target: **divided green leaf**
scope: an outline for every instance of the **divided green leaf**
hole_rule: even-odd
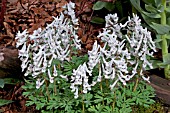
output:
[[[14,102],[10,100],[0,99],[0,107],[11,103]]]

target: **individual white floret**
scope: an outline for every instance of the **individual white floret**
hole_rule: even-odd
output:
[[[28,33],[26,28],[21,34],[20,30],[17,34],[15,39],[17,40],[16,46],[17,48],[22,45],[26,42],[28,38]]]
[[[52,77],[50,70],[49,68],[48,70],[48,74],[50,81],[50,83],[53,83],[54,81],[54,77]]]
[[[58,76],[57,70],[55,64],[53,67],[53,75],[54,77]]]
[[[42,86],[45,81],[46,80],[42,80],[42,82],[40,78],[38,78],[36,82],[36,88],[38,89]]]
[[[95,41],[95,44],[94,42],[93,47],[91,51],[88,51],[88,58],[89,60],[87,64],[88,64],[89,69],[91,69],[92,70],[96,65],[99,61],[100,56],[100,52],[99,51],[100,45],[97,44],[97,41]]]
[[[82,64],[84,65],[79,65],[79,67],[75,70],[74,68],[71,78],[71,86],[70,87],[72,90],[73,93],[75,90],[75,95],[76,99],[78,96],[77,91],[78,93],[77,88],[82,86],[81,85],[83,86],[83,93],[87,93],[88,90],[91,90],[91,85],[87,82],[89,81],[88,76],[89,75],[92,73],[88,73],[92,71],[88,70],[86,63]]]

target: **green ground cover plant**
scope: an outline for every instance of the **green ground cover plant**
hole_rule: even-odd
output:
[[[35,80],[28,80],[30,81],[26,81],[26,85],[22,87],[27,91],[22,94],[30,98],[29,99],[26,105],[28,106],[32,105],[36,105],[36,109],[41,111],[43,113],[51,112],[56,113],[73,113],[73,112],[77,113],[82,112],[83,108],[85,113],[99,113],[97,112],[106,113],[128,113],[132,112],[134,108],[142,108],[140,107],[141,105],[143,110],[147,110],[150,106],[156,102],[152,99],[154,99],[155,93],[154,94],[154,89],[143,81],[140,81],[140,82],[137,87],[134,91],[135,84],[136,83],[132,82],[125,86],[119,85],[119,87],[114,88],[112,91],[103,83],[102,87],[104,88],[101,90],[100,84],[92,88],[92,91],[85,94],[81,94],[79,98],[75,99],[73,93],[71,92],[69,86],[68,88],[69,83],[63,81],[63,82],[59,83],[63,85],[59,85],[51,84],[48,88],[49,93],[50,91],[50,98],[48,101],[48,94],[47,96],[45,85],[43,85],[41,90],[37,90],[35,87],[36,83],[31,82]],[[56,86],[57,93],[55,94],[54,86],[55,88]],[[64,90],[63,88],[62,86],[64,86]]]
[[[157,50],[155,44],[152,40],[151,34],[146,28],[141,27],[141,21],[138,16],[133,14],[132,18],[128,17],[128,20],[123,24],[118,22],[118,18],[117,14],[108,14],[105,18],[105,26],[101,32],[100,30],[98,37],[105,44],[102,47],[97,40],[94,42],[92,50],[89,50],[86,55],[81,55],[77,52],[81,50],[81,41],[77,34],[78,26],[79,24],[74,12],[75,4],[70,2],[62,7],[65,9],[58,17],[54,17],[54,21],[44,29],[38,28],[40,29],[34,31],[31,35],[25,30],[21,33],[19,31],[16,37],[17,41],[16,47],[19,48],[19,57],[22,62],[22,70],[29,79],[26,79],[26,85],[22,87],[27,91],[23,94],[28,97],[27,106],[36,104],[36,109],[42,112],[66,113],[92,112],[96,113],[100,112],[105,113],[113,112],[117,113],[132,112],[132,106],[140,106],[149,107],[149,105],[153,104],[154,90],[144,82],[149,82],[149,77],[142,74],[146,68],[153,68],[149,60],[153,56],[153,52]]]
[[[2,78],[4,79],[0,79],[0,88],[4,88],[5,85],[10,85],[8,84],[13,85],[14,85],[20,82],[21,82],[21,80],[12,78]],[[2,96],[0,96],[0,107],[14,102],[15,101],[10,100],[2,99]],[[1,109],[0,111],[1,113]]]

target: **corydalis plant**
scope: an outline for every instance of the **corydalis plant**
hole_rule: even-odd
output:
[[[139,11],[145,22],[155,31],[156,39],[155,41],[156,43],[157,48],[162,49],[162,61],[157,60],[153,61],[157,63],[157,68],[164,68],[164,74],[166,79],[170,79],[170,62],[169,58],[170,58],[169,48],[170,42],[169,43],[170,27],[169,17],[170,9],[170,5],[168,0],[162,0],[144,1],[134,0],[130,0],[131,4],[133,5],[135,9]],[[142,8],[140,4],[144,4],[145,5],[145,9]]]
[[[150,49],[152,51],[156,51],[154,42],[152,40],[150,32],[148,32],[146,28],[144,29],[141,25],[140,20],[137,15],[133,15],[133,19],[129,17],[127,22],[124,24],[118,24],[118,18],[116,14],[112,15],[110,15],[106,16],[105,21],[106,19],[106,27],[104,28],[102,33],[100,33],[98,37],[100,37],[105,43],[105,44],[104,48],[101,48],[101,51],[104,64],[102,65],[110,65],[110,67],[104,68],[102,69],[109,69],[109,68],[113,70],[110,74],[114,73],[115,78],[120,81],[125,85],[127,80],[128,81],[135,75],[140,75],[145,79],[146,79],[142,73],[144,69],[145,71],[146,66],[152,67],[151,63],[147,60],[147,56],[152,56],[153,52],[150,53]],[[122,31],[126,32],[124,35]],[[105,73],[104,75],[110,75],[106,73]]]
[[[75,91],[75,97],[78,97],[78,89],[80,89],[82,85],[83,87],[83,93],[87,93],[87,90],[91,90],[91,87],[98,83],[103,82],[106,80],[108,80],[110,84],[110,88],[113,89],[117,82],[119,81],[123,83],[123,85],[126,85],[127,81],[128,81],[136,75],[140,76],[145,80],[149,81],[149,77],[145,77],[142,72],[146,69],[146,67],[152,68],[152,65],[147,59],[148,56],[153,56],[153,51],[156,51],[154,42],[152,41],[151,34],[146,28],[144,29],[141,25],[139,17],[135,15],[133,15],[133,19],[129,17],[127,22],[123,25],[118,23],[118,19],[117,14],[110,14],[105,17],[106,23],[105,28],[103,28],[103,32],[100,32],[98,36],[105,43],[104,47],[102,47],[95,42],[91,51],[88,51],[88,58],[89,58],[88,62],[84,63],[84,64],[79,66],[77,70],[73,70],[72,82],[71,85],[72,91]],[[96,66],[99,67],[98,73],[100,73],[97,75],[92,75],[93,70]],[[90,77],[93,78],[93,80],[90,85],[88,78]],[[122,31],[127,32],[123,34]]]
[[[142,72],[145,70],[146,66],[152,67],[151,63],[147,60],[147,56],[152,56],[153,52],[149,51],[155,51],[155,45],[151,38],[151,34],[145,29],[141,26],[140,19],[135,15],[133,15],[133,19],[129,17],[128,21],[124,24],[118,23],[118,18],[116,14],[110,14],[105,17],[106,24],[102,32],[99,33],[98,37],[105,43],[103,48],[95,40],[92,50],[88,51],[88,61],[85,61],[79,65],[77,69],[73,68],[71,76],[64,75],[63,74],[58,74],[58,67],[63,68],[59,71],[64,71],[64,62],[70,62],[72,59],[72,55],[71,51],[74,51],[71,49],[74,45],[78,49],[80,49],[80,42],[76,33],[77,31],[78,21],[75,16],[74,7],[74,3],[69,2],[68,4],[64,6],[65,10],[64,12],[60,14],[60,17],[54,17],[54,21],[43,30],[39,29],[35,31],[32,35],[28,35],[26,30],[22,33],[18,33],[16,39],[18,38],[17,47],[22,46],[22,48],[19,52],[19,56],[22,62],[21,66],[23,71],[26,69],[25,75],[31,74],[35,78],[37,79],[36,84],[38,89],[42,85],[47,77],[51,84],[54,82],[54,77],[59,76],[64,79],[67,79],[70,86],[72,92],[74,92],[74,97],[78,98],[81,93],[87,93],[94,86],[98,83],[106,82],[107,80],[111,90],[115,87],[116,83],[120,81],[125,85],[126,85],[128,81],[136,75],[140,75],[143,79],[148,81],[149,79],[143,76]],[[56,59],[60,61],[60,66],[56,66],[54,62]],[[27,40],[33,41],[33,44],[27,44]]]
[[[35,87],[39,88],[44,82],[46,78],[47,75],[51,84],[52,83],[54,82],[54,77],[58,75],[55,64],[52,64],[53,60],[57,59],[61,61],[70,60],[69,58],[70,50],[71,46],[75,46],[75,47],[80,49],[80,41],[76,33],[77,30],[78,20],[75,16],[75,13],[73,9],[75,8],[75,4],[71,2],[62,7],[65,9],[63,13],[62,11],[59,17],[54,17],[54,21],[50,24],[43,30],[40,27],[39,29],[34,31],[32,35],[28,34],[27,30],[26,30],[21,33],[19,32],[16,37],[17,41],[17,43],[16,47],[18,47],[22,46],[22,47],[19,51],[19,57],[22,62],[22,71],[26,70],[25,75],[26,76],[30,74],[31,75],[35,78],[37,79],[37,86]],[[28,39],[29,40],[34,43],[27,43]],[[64,78],[64,76],[60,75],[60,76]],[[67,19],[66,17],[67,14]]]

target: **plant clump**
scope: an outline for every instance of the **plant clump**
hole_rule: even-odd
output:
[[[55,84],[54,90],[56,94],[56,87],[62,88],[62,90],[66,90],[68,88],[62,87],[63,80],[65,81],[64,83],[68,85],[72,92],[74,92],[74,98],[79,98],[83,94],[87,94],[95,89],[92,88],[98,85],[96,84],[100,84],[100,91],[104,82],[112,92],[118,83],[123,83],[125,86],[131,79],[135,77],[137,78],[142,77],[144,80],[149,81],[149,77],[144,77],[143,72],[147,67],[152,68],[152,64],[149,62],[148,57],[152,57],[155,50],[155,43],[152,41],[151,34],[147,29],[141,26],[141,21],[138,16],[133,14],[132,18],[129,17],[127,22],[124,24],[118,23],[118,19],[117,14],[108,14],[105,18],[106,23],[105,28],[101,31],[97,37],[101,39],[101,41],[105,43],[103,47],[99,45],[96,40],[91,51],[90,49],[87,54],[83,56],[79,55],[77,51],[81,49],[81,41],[77,35],[78,25],[78,20],[75,15],[74,9],[76,4],[70,2],[62,7],[65,9],[58,17],[54,17],[54,21],[50,24],[43,30],[40,28],[34,31],[33,35],[29,35],[26,30],[21,33],[19,32],[16,37],[17,41],[16,47],[22,47],[19,51],[19,57],[22,62],[22,71],[25,71],[25,76],[31,75],[36,81],[36,88],[39,89],[45,85],[47,91],[51,84]],[[50,98],[48,90],[47,94]],[[60,86],[55,86],[56,84]]]

